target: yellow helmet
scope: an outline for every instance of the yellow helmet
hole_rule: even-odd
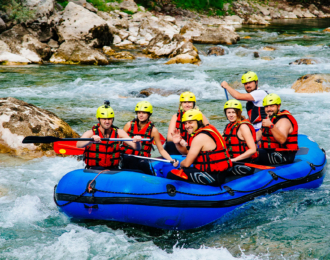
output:
[[[114,112],[113,110],[110,106],[106,105],[104,105],[100,106],[97,110],[96,114],[96,118],[114,118],[115,114],[114,116]]]
[[[263,100],[263,104],[264,108],[266,106],[277,104],[275,105],[281,105],[281,99],[277,94],[271,93],[272,94],[268,94]]]
[[[257,74],[251,71],[250,71],[246,72],[246,73],[242,75],[241,81],[243,84],[254,81],[258,81],[258,78]]]
[[[201,112],[197,109],[191,109],[187,111],[183,114],[182,118],[182,122],[190,121],[192,120],[201,121],[203,120],[203,116]]]
[[[224,111],[225,110],[229,108],[238,109],[242,111],[242,105],[239,101],[235,99],[230,99],[232,100],[228,100],[225,104],[224,107]]]
[[[186,91],[187,92],[183,92],[180,96],[180,102],[196,102],[196,98],[194,94],[192,92]]]
[[[135,112],[141,111],[143,112],[147,112],[151,114],[153,113],[153,108],[150,102],[146,101],[140,101],[142,102],[138,102],[135,108]]]

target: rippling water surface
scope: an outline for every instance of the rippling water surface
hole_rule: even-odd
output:
[[[73,222],[59,212],[52,199],[53,187],[66,172],[84,166],[74,158],[44,158],[28,161],[6,155],[0,155],[0,259],[181,259],[330,259],[330,238],[329,201],[330,177],[326,176],[323,184],[318,190],[299,190],[274,194],[260,197],[236,210],[224,219],[200,229],[189,231],[166,231],[119,223],[99,222]],[[151,87],[169,90],[188,89],[196,94],[200,108],[221,131],[227,123],[223,114],[224,92],[219,86],[220,81],[225,80],[232,84],[240,80],[240,76],[249,69],[257,72],[261,88],[278,93],[283,101],[282,107],[292,112],[298,121],[301,133],[308,134],[330,154],[330,93],[314,94],[298,94],[289,88],[297,78],[308,73],[330,73],[330,33],[323,33],[323,29],[330,26],[330,19],[314,20],[279,21],[267,27],[242,27],[237,29],[241,37],[250,35],[251,39],[243,39],[236,45],[225,47],[228,54],[220,57],[201,56],[202,66],[186,65],[163,65],[165,60],[138,59],[132,62],[118,63],[103,67],[85,66],[47,66],[0,67],[0,97],[14,97],[52,111],[69,123],[80,135],[95,123],[95,110],[108,98],[116,114],[116,125],[121,127],[134,116],[134,105],[141,100],[149,100],[154,106],[153,121],[165,136],[171,115],[177,111],[178,95],[162,96],[152,95],[144,99],[136,97],[135,93],[145,88]],[[296,59],[308,57],[318,60],[319,64],[292,66],[288,64]],[[262,50],[265,46],[276,47],[273,52]],[[205,51],[208,46],[198,45],[199,50]],[[259,52],[260,58],[253,58],[253,52]]]

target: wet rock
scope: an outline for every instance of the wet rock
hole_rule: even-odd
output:
[[[135,56],[129,52],[127,51],[123,51],[121,52],[116,52],[110,55],[111,57],[112,58],[120,60],[131,60],[135,59]]]
[[[76,64],[99,65],[106,65],[109,63],[106,57],[97,50],[93,49],[85,43],[81,41],[74,40],[70,40],[61,44],[58,50],[51,56],[50,62],[58,64]]]
[[[307,74],[297,79],[294,83],[291,88],[295,90],[295,92],[300,93],[313,93],[326,92],[330,92],[330,74]]]
[[[269,56],[265,56],[260,58],[263,60],[269,61],[274,59],[274,58]]]
[[[216,56],[220,56],[225,55],[225,50],[223,48],[216,46],[214,47],[212,47],[207,50],[207,55],[209,56],[213,55]]]
[[[271,46],[266,46],[262,48],[262,50],[267,51],[274,51],[277,49]]]
[[[299,59],[293,62],[289,63],[289,65],[312,65],[320,63],[316,60],[314,59]]]
[[[32,62],[28,59],[20,55],[15,54],[5,51],[1,52],[0,53],[0,64],[3,65],[26,65]]]
[[[35,16],[40,17],[48,16],[52,14],[54,11],[55,1],[53,0],[24,0],[24,6],[28,7],[29,9],[34,11],[35,12]]]
[[[220,26],[216,28],[207,28],[202,32],[200,36],[193,36],[191,40],[195,43],[208,44],[225,44],[229,45],[237,43],[237,42],[240,38],[238,34],[234,31],[223,26]]]
[[[136,3],[132,0],[125,0],[119,4],[120,9],[125,11],[129,11],[135,13],[138,11],[138,7]]]
[[[253,52],[254,58],[259,58],[260,56],[258,52],[254,52],[254,54]]]
[[[44,156],[51,156],[55,155],[53,148],[53,144],[22,144],[22,140],[27,136],[52,136],[61,138],[80,137],[77,133],[73,131],[69,125],[53,113],[12,97],[0,98],[0,104],[1,108],[0,117],[0,153],[9,153],[14,155],[32,158]]]
[[[5,23],[2,19],[1,17],[0,20],[0,33],[6,30],[6,24]]]
[[[245,36],[241,39],[251,39],[251,36]]]
[[[11,51],[9,47],[5,42],[0,40],[0,52],[10,52]]]
[[[145,89],[142,89],[139,94],[144,96],[147,97],[153,94],[156,94],[167,97],[167,96],[174,95],[178,95],[185,91],[189,91],[186,89],[182,89],[170,90],[166,90],[159,88],[149,88]]]
[[[105,54],[111,56],[109,55],[113,55],[115,52],[112,48],[108,46],[104,46],[102,49]]]
[[[100,47],[112,44],[113,38],[112,34],[110,30],[109,26],[106,21],[94,13],[87,10],[81,6],[75,4],[71,2],[69,2],[62,14],[58,24],[56,24],[56,28],[60,44],[64,41],[71,40],[76,40],[85,41],[94,47]]]
[[[167,62],[164,64],[176,64],[180,63],[183,64],[188,63],[196,65],[199,65],[201,61],[199,55],[198,56],[198,51],[193,45],[190,41],[186,41],[182,46],[178,48],[168,57],[172,58]]]

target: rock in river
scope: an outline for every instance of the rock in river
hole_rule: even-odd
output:
[[[51,156],[55,155],[53,148],[53,144],[22,144],[22,140],[27,136],[52,136],[61,138],[80,137],[77,133],[73,131],[68,124],[51,112],[37,107],[33,105],[11,97],[6,98],[0,98],[0,153],[8,153],[24,157],[31,158],[40,157],[45,155],[47,156]]]
[[[307,74],[297,79],[294,83],[291,88],[295,90],[295,92],[300,93],[311,93],[326,92],[330,92],[330,74]]]

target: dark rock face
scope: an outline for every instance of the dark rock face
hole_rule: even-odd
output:
[[[225,50],[223,48],[216,46],[214,47],[212,47],[208,49],[207,54],[209,56],[213,55],[216,56],[220,56],[225,55]]]

